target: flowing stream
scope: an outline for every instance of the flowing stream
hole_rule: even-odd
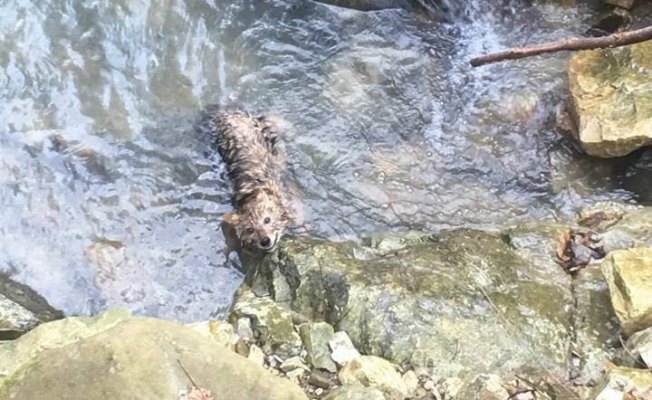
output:
[[[302,0],[150,0],[128,1],[0,0],[0,270],[40,291],[52,304],[70,314],[92,314],[109,307],[125,307],[136,313],[189,321],[220,315],[243,277],[236,270],[223,267],[223,238],[219,229],[220,216],[229,210],[229,188],[220,159],[192,128],[201,109],[214,104],[239,104],[253,111],[280,113],[291,126],[286,135],[290,173],[304,201],[305,224],[300,233],[338,240],[359,238],[374,233],[412,229],[437,230],[458,227],[497,228],[525,220],[571,221],[581,207],[602,200],[651,202],[652,153],[644,151],[616,161],[587,158],[554,129],[554,108],[567,97],[565,53],[471,69],[467,64],[469,57],[508,46],[557,39],[585,32],[596,13],[588,4],[569,9],[551,1],[467,1],[442,22],[417,9],[392,9],[364,12]]]

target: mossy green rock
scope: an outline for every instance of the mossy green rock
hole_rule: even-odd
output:
[[[635,248],[626,250],[618,250],[609,254],[602,265],[602,271],[609,286],[612,304],[623,328],[628,335],[652,326],[652,248]]]
[[[307,399],[300,389],[288,381],[272,376],[269,372],[219,345],[213,340],[177,323],[150,318],[133,318],[122,312],[110,312],[94,318],[72,318],[42,325],[15,341],[0,346],[1,373],[0,378],[0,399],[49,400],[53,399],[80,400],[109,399],[176,400],[191,387],[191,383],[184,368],[199,387],[211,391],[216,398],[241,399]]]
[[[599,157],[614,157],[626,155],[638,148],[652,144],[652,40],[630,46],[611,49],[584,51],[576,53],[571,59],[569,65],[569,79],[574,111],[578,124],[578,132],[580,144],[587,153]]]
[[[332,372],[336,372],[337,368],[330,355],[329,342],[334,336],[334,331],[332,326],[324,322],[319,322],[315,323],[304,323],[299,326],[299,331],[302,341],[307,353],[306,360],[313,368],[322,369]]]
[[[560,230],[553,227],[542,232],[525,229],[507,234],[494,234],[471,230],[458,230],[434,236],[412,234],[404,236],[405,240],[387,239],[372,240],[365,246],[349,243],[337,243],[308,239],[288,239],[283,242],[278,257],[265,259],[256,274],[258,280],[266,280],[271,294],[279,280],[277,274],[265,273],[266,268],[280,272],[291,292],[289,307],[316,321],[326,321],[349,334],[357,349],[364,354],[380,356],[397,363],[407,362],[415,366],[428,368],[438,376],[454,376],[459,374],[518,370],[524,367],[565,374],[571,330],[568,309],[573,304],[569,278],[559,269],[551,255]]]
[[[301,338],[295,329],[291,312],[277,304],[270,297],[256,297],[250,290],[240,290],[233,304],[229,320],[234,322],[243,317],[250,319],[252,328],[266,355],[274,354],[286,358],[299,355],[302,345]]]

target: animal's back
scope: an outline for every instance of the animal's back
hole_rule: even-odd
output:
[[[264,117],[254,117],[247,113],[239,111],[220,112],[213,115],[211,119],[214,124],[214,131],[219,153],[227,165],[228,176],[234,187],[233,205],[239,204],[242,200],[262,186],[277,182],[279,178],[279,157],[277,148],[278,130],[274,122]]]

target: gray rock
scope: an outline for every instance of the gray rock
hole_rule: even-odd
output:
[[[343,331],[335,333],[328,343],[331,350],[331,357],[338,365],[343,365],[361,356],[361,354],[356,349],[347,333]]]
[[[229,318],[230,321],[236,321],[244,317],[250,319],[252,328],[264,351],[268,355],[275,354],[285,358],[299,355],[302,345],[301,340],[297,332],[295,331],[292,319],[292,313],[274,302],[273,300],[267,297],[257,297],[251,292],[247,290],[241,290],[239,295],[236,299]]]
[[[334,336],[334,331],[332,326],[324,322],[318,322],[316,323],[305,323],[299,326],[299,332],[304,346],[307,352],[306,360],[312,367],[326,370],[330,372],[336,372],[336,366],[331,357],[328,341]]]
[[[600,157],[614,157],[626,155],[638,148],[652,144],[652,91],[650,77],[652,73],[652,42],[644,42],[639,44],[611,49],[575,52],[569,63],[569,81],[574,110],[577,119],[578,133],[580,145],[588,154]]]
[[[386,400],[383,394],[380,390],[359,385],[345,385],[334,390],[325,397],[324,400]]]
[[[626,334],[630,335],[638,331],[652,326],[652,248],[636,248],[627,250],[618,250],[610,253],[602,264],[602,271],[609,286],[612,305],[619,320]]]
[[[27,286],[14,281],[0,274],[0,340],[7,340],[14,339],[34,328],[41,323],[63,318],[63,314],[49,305],[46,300],[33,290]]]
[[[219,345],[211,339],[184,326],[171,322],[149,318],[133,318],[123,312],[109,312],[93,318],[71,318],[41,325],[15,341],[0,345],[0,369],[0,398],[40,400],[63,399],[71,400],[138,399],[148,400],[177,399],[180,393],[187,392],[191,385],[185,369],[197,386],[210,391],[216,398],[254,400],[273,399],[282,400],[307,400],[299,388],[286,380],[273,377],[267,371]]]

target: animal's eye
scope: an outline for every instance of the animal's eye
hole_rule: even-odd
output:
[[[264,223],[267,224],[269,224],[271,221],[270,217],[265,217],[264,219]]]
[[[246,231],[247,234],[253,234],[255,230],[253,229],[255,228],[250,228],[252,227],[246,229]]]

